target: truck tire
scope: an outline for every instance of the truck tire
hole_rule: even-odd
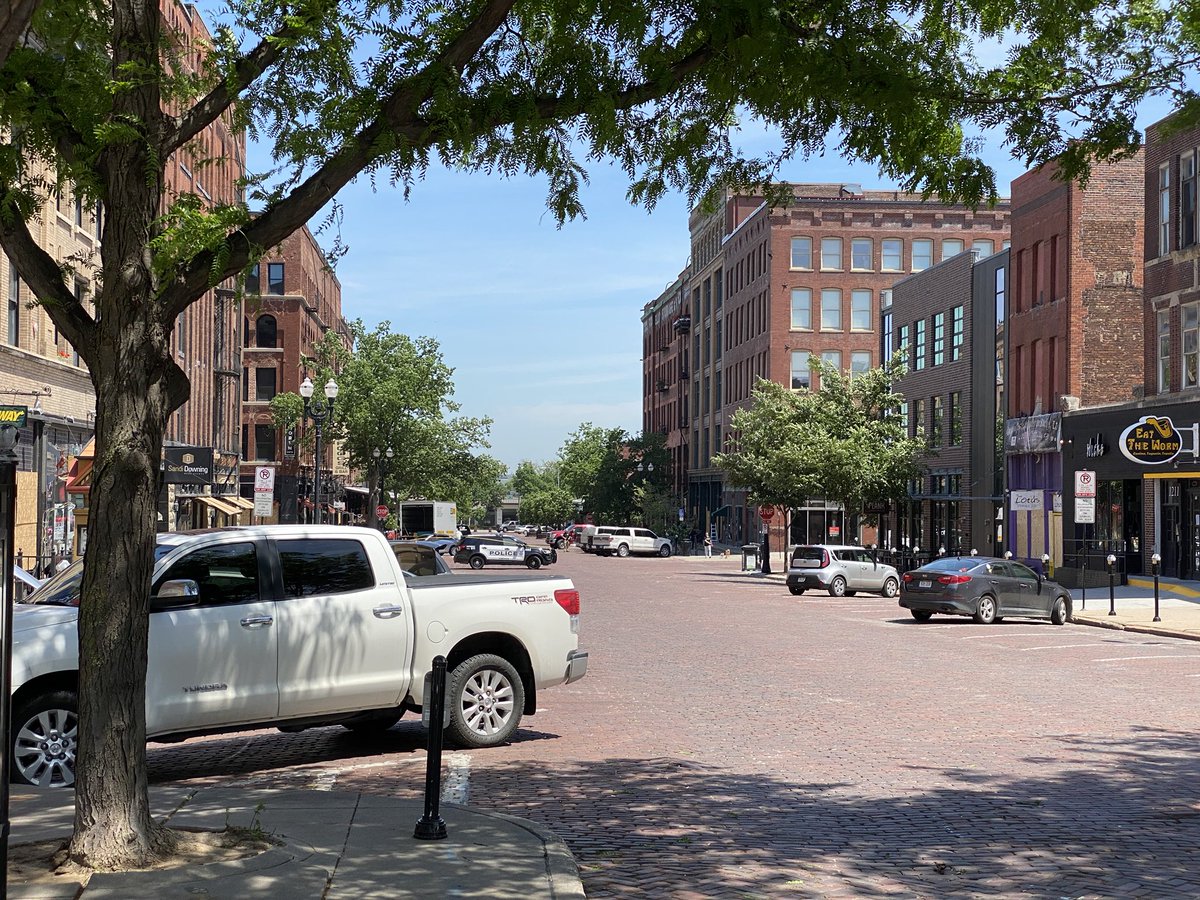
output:
[[[482,569],[485,564],[485,559],[482,555],[476,554],[469,558],[469,566],[474,569]]]
[[[528,568],[534,570],[539,569],[542,565],[542,561],[540,557],[535,555],[531,555],[526,560],[526,564]]]
[[[494,654],[480,654],[465,660],[456,667],[448,678],[447,699],[450,709],[449,737],[464,748],[480,748],[494,746],[507,742],[520,724],[525,701],[523,684],[515,668],[506,660]]]
[[[618,547],[616,552],[618,557],[623,558],[627,558],[630,554],[630,550],[627,544],[622,543]]]
[[[659,551],[659,556],[663,558],[667,558],[671,556],[671,546],[668,544],[664,544]]]
[[[10,742],[12,780],[18,783],[46,788],[70,787],[74,785],[78,729],[78,700],[75,692],[61,689],[44,692],[35,696],[16,709],[12,718],[12,734]]]

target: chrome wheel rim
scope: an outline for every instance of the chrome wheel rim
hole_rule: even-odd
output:
[[[986,621],[992,619],[995,611],[993,602],[990,598],[985,597],[980,600],[979,607],[979,616]]]
[[[514,710],[514,696],[513,685],[503,673],[494,669],[483,669],[473,674],[464,684],[460,705],[461,715],[468,728],[474,733],[481,736],[491,736],[501,731],[512,718]]]
[[[886,597],[890,598],[895,597],[898,593],[898,585],[896,581],[892,579],[888,579],[885,583],[885,588],[884,592]]]
[[[845,580],[839,577],[835,579],[832,586],[834,595],[839,597],[845,595],[846,585]]]
[[[49,709],[40,712],[26,721],[17,732],[14,744],[14,759],[16,767],[25,780],[40,787],[61,787],[73,785],[77,743],[78,718],[76,713],[66,709]]]

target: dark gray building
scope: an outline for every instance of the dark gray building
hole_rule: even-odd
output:
[[[882,310],[882,355],[907,348],[908,372],[895,389],[905,397],[904,413],[910,436],[925,435],[929,449],[926,475],[910,485],[907,500],[881,518],[879,543],[886,548],[920,548],[921,552],[969,553],[973,549],[984,555],[1002,552],[1003,492],[1003,457],[997,451],[997,430],[1003,428],[1003,352],[1005,296],[1009,253],[1005,250],[985,257],[975,251],[958,255],[895,283],[889,305]]]

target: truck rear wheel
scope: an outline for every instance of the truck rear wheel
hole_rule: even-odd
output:
[[[519,725],[525,703],[523,683],[514,667],[506,660],[494,654],[479,654],[460,663],[448,677],[447,702],[450,706],[449,736],[459,745],[470,749],[494,746],[507,742]]]

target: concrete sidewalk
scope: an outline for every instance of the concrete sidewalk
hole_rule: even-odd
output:
[[[1113,590],[1111,604],[1108,586],[1087,589],[1086,594],[1078,588],[1071,591],[1074,601],[1073,621],[1077,623],[1196,640],[1200,640],[1200,583],[1161,578],[1159,585],[1159,622],[1154,622],[1154,583],[1151,576],[1130,576],[1128,585],[1116,585]],[[1109,615],[1110,607],[1115,608],[1115,615]]]
[[[583,898],[584,893],[576,864],[565,844],[548,830],[524,820],[443,803],[440,812],[447,825],[448,838],[438,841],[415,840],[413,830],[424,809],[420,803],[355,792],[166,787],[151,788],[152,813],[177,828],[219,830],[227,825],[259,830],[281,844],[263,853],[241,860],[165,870],[94,875],[81,895],[79,881],[37,885],[8,882],[10,900],[66,900],[84,895],[88,900],[142,898],[193,900],[197,895],[212,898],[327,898],[331,900],[402,898]],[[72,829],[74,792],[14,788],[11,803],[12,832],[9,846],[69,837]]]

